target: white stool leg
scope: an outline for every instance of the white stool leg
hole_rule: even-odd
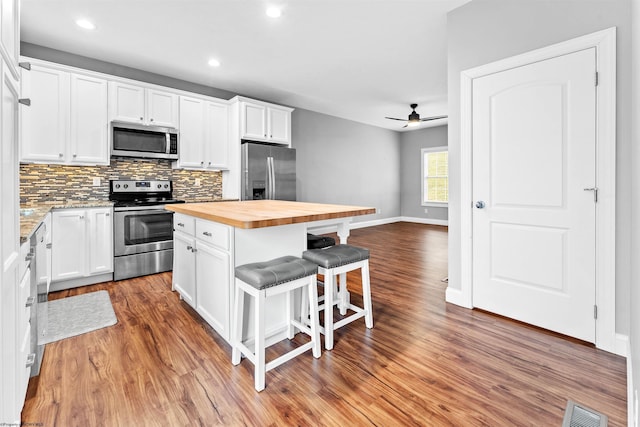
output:
[[[334,295],[333,291],[334,287],[335,276],[331,270],[325,270],[325,298],[324,319],[325,341],[325,349],[330,351],[333,347],[333,301]]]
[[[242,340],[242,329],[244,305],[244,293],[238,284],[236,282],[235,291],[235,296],[233,316],[233,323],[231,343],[232,343],[232,361],[233,365],[237,365],[240,363],[242,354],[238,345]]]
[[[264,291],[260,291],[254,300],[255,304],[255,374],[255,387],[257,391],[262,391],[265,387],[265,374],[266,370],[265,365],[265,328],[264,319],[265,299],[266,299]]]
[[[295,330],[293,323],[290,321],[294,319],[293,300],[294,290],[290,290],[292,291],[286,292],[285,299],[285,309],[287,317],[288,324],[287,329],[287,338],[290,340],[294,338]]]
[[[308,293],[307,289],[308,288],[305,287],[301,288],[301,311],[300,309],[301,314],[300,319],[301,317],[301,323],[304,325],[308,324],[309,320],[309,312],[308,297],[304,294]]]
[[[307,288],[308,290],[308,307],[311,307],[310,312],[310,319],[311,339],[313,343],[312,351],[314,358],[319,358],[321,355],[321,351],[319,327],[319,314],[317,309],[318,305],[317,286],[317,280],[316,276],[310,276],[310,282]],[[305,288],[302,289],[304,293]]]
[[[369,262],[367,259],[363,264],[361,271],[362,277],[362,284],[363,296],[364,308],[366,311],[365,317],[365,321],[366,327],[370,329],[373,328],[372,304],[371,295],[370,277],[369,268]]]
[[[339,308],[340,315],[346,315],[348,306],[347,301],[347,273],[343,273],[339,275],[339,300],[338,304]]]

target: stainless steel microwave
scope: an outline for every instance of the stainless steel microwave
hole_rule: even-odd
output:
[[[112,139],[112,143],[111,156],[164,159],[177,160],[179,151],[179,144],[178,130],[173,128],[154,126],[123,122],[113,121],[110,126]]]

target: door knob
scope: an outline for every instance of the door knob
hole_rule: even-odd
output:
[[[483,209],[485,206],[485,202],[483,201],[477,201],[475,204],[476,208],[481,209]]]

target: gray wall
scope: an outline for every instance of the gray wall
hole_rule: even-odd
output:
[[[401,201],[400,214],[404,217],[443,220],[448,220],[448,207],[421,206],[421,182],[422,178],[421,161],[421,148],[448,146],[447,126],[438,126],[400,133],[400,173]],[[428,214],[423,211],[428,208]]]
[[[297,149],[297,188],[298,200],[303,201],[368,206],[378,208],[378,214],[354,218],[354,222],[372,220],[400,216],[400,186],[399,169],[400,165],[399,132],[392,131],[302,109],[297,109],[293,111],[292,124],[292,146]]]
[[[630,0],[577,1],[501,0],[474,0],[448,14],[448,44],[449,144],[450,167],[449,240],[449,287],[460,289],[461,244],[460,225],[460,72],[464,70],[614,26],[617,27],[617,137],[616,274],[616,332],[624,334],[629,334],[630,313],[629,298],[630,292],[631,170],[631,75],[630,71],[631,55]]]
[[[632,158],[632,198],[631,257],[632,263],[631,288],[631,296],[630,300],[631,310],[630,334],[631,362],[633,367],[633,390],[636,394],[640,386],[640,264],[637,260],[640,260],[640,121],[636,119],[633,123],[632,132],[633,149]],[[632,22],[634,22],[632,40],[633,47],[632,54],[632,117],[640,118],[640,0],[632,0]],[[628,403],[634,404],[633,400]]]

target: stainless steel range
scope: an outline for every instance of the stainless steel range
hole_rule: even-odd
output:
[[[164,205],[174,203],[183,203],[184,201],[172,199],[172,181],[150,180],[137,181],[127,180],[111,180],[109,197],[114,203],[114,280],[118,280],[171,270],[173,261],[173,213],[164,209]]]

